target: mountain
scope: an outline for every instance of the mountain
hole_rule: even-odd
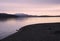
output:
[[[29,16],[29,15],[22,13],[17,13],[14,15],[21,17],[25,17]]]
[[[0,18],[13,18],[18,17],[18,16],[10,14],[4,13],[0,13]]]
[[[55,16],[45,15],[39,15],[41,16],[35,15],[30,15],[22,13],[10,14],[4,13],[0,13],[0,19],[3,18],[11,18],[22,17],[60,17],[60,15]]]
[[[49,15],[39,15],[41,16],[37,15],[30,15],[22,13],[16,13],[15,15],[19,17],[60,17],[60,15],[53,16]]]

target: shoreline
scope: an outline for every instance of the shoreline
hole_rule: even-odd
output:
[[[43,23],[41,24],[36,24],[25,26],[20,29],[15,33],[1,40],[2,41],[60,41],[60,23]]]

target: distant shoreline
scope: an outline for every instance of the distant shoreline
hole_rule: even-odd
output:
[[[59,15],[55,16],[43,15],[39,16],[35,15],[31,15],[23,14],[17,15],[13,14],[15,15],[12,14],[0,13],[0,18],[15,18],[26,17],[60,17]]]
[[[44,15],[40,16],[33,16],[27,15],[29,16],[20,16],[23,17],[60,17],[60,16],[42,16]]]

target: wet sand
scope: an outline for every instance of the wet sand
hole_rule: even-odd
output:
[[[1,40],[2,41],[60,41],[60,23],[44,23],[40,24],[34,24],[23,27],[21,29],[17,30],[17,32]]]

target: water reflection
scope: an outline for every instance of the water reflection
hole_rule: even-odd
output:
[[[38,17],[37,18],[35,17],[26,18],[28,17],[23,17],[21,18],[10,18],[0,19],[0,39],[1,39],[8,36],[9,35],[15,33],[16,31],[17,30],[24,26],[32,24],[41,23],[49,23],[56,22],[60,22],[60,17],[48,17],[50,18],[44,17],[46,18],[42,17],[44,18]]]
[[[2,18],[4,19],[0,18],[0,39],[1,39],[11,34],[16,32],[16,30],[20,28],[22,25],[22,21],[27,20],[26,16],[24,19],[24,17],[22,18]],[[20,23],[20,24],[19,25],[19,23]]]
[[[26,17],[23,17],[19,18],[0,18],[0,22],[4,21],[13,20],[24,20],[28,18]]]

